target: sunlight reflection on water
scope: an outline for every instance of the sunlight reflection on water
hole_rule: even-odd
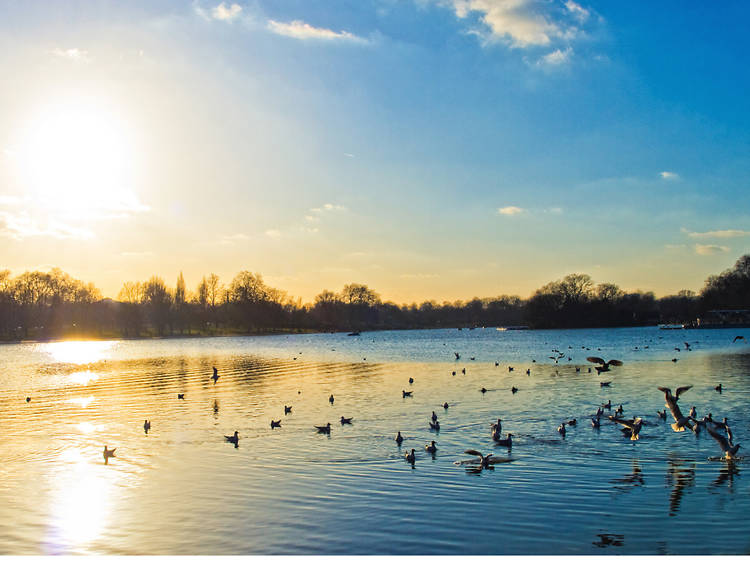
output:
[[[109,355],[110,350],[114,347],[117,342],[113,341],[64,341],[62,342],[56,342],[39,344],[39,349],[50,356],[52,360],[65,363],[82,364],[90,363],[106,359]]]

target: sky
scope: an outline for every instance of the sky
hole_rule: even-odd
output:
[[[566,0],[313,0],[66,2],[4,1],[0,9],[0,267],[13,273],[57,267],[115,297],[123,283],[160,275],[171,286],[183,271],[189,290],[212,271],[226,283],[241,269],[260,273],[267,283],[309,303],[324,289],[339,291],[346,283],[365,283],[387,300],[404,303],[516,294],[527,298],[536,288],[570,273],[589,273],[594,280],[667,296],[683,289],[700,290],[707,276],[728,268],[750,248],[750,129],[747,19],[750,8],[745,2],[593,2]]]

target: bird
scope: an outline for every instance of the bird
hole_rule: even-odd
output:
[[[435,422],[429,422],[430,428],[433,430],[439,431],[440,430],[440,426],[439,421],[436,420]]]
[[[235,431],[233,435],[231,436],[225,436],[226,441],[232,443],[237,447],[239,438],[238,435],[238,431]]]
[[[685,346],[686,350],[690,351],[691,344],[688,342],[683,342]]]
[[[341,425],[350,424],[352,423],[352,419],[354,418],[346,418],[343,416],[341,416],[340,421]]]
[[[413,384],[414,380],[411,376],[408,380],[409,384]]]
[[[514,367],[510,366],[508,368],[508,372],[510,372],[514,371]]]
[[[103,457],[104,459],[106,465],[107,463],[109,458],[115,457],[115,454],[116,448],[110,449],[109,451],[107,446],[105,444],[103,452]]]
[[[486,468],[490,468],[492,464],[494,464],[497,462],[501,462],[500,459],[495,459],[491,453],[486,455],[482,455],[479,451],[469,449],[464,451],[465,454],[472,455],[478,457],[477,461],[479,465],[480,470]]]
[[[611,381],[602,381],[604,382],[600,382],[600,387],[609,387],[611,383]]]
[[[679,360],[676,358],[672,358],[672,359],[671,361],[675,363]]]
[[[527,369],[526,372],[527,375],[530,375],[530,369]]]
[[[213,379],[215,385],[219,377],[217,368],[214,365],[213,370],[213,374],[211,378]]]
[[[177,398],[180,399],[184,400],[184,394],[179,394],[178,392]]]
[[[591,420],[591,424],[594,429],[599,429],[600,427],[600,422],[598,417],[592,417]]]
[[[456,375],[456,371],[452,371],[452,376],[455,376]]]
[[[438,419],[437,415],[436,414],[433,410],[431,418],[433,422],[437,421]]]
[[[495,432],[500,432],[502,429],[502,422],[501,418],[498,418],[496,423],[491,424],[490,426],[492,431]]]
[[[572,426],[576,426],[577,424],[577,419],[574,418],[574,419],[569,420],[567,423],[567,425]]]
[[[494,438],[494,440],[498,446],[504,446],[510,448],[512,447],[512,433],[507,433],[507,435],[505,439]]]
[[[318,433],[330,434],[331,430],[331,426],[330,422],[323,426],[315,426],[316,430],[317,429]]]
[[[449,405],[446,401],[443,405],[443,407],[446,411],[449,407]]]
[[[487,389],[484,387],[483,386],[480,390],[480,392],[484,394],[485,393],[487,392]]]
[[[412,391],[408,391],[402,390],[402,397],[404,398],[413,396],[412,395]]]
[[[688,416],[692,418],[696,418],[697,416],[697,412],[695,406],[692,406],[689,412]]]
[[[402,436],[400,431],[398,431],[395,440],[399,446],[400,446],[404,439]]]
[[[518,388],[514,386],[511,389],[512,393],[514,394],[518,392]]]
[[[565,437],[566,431],[566,424],[564,421],[559,427],[558,425],[557,431],[564,437]]]
[[[661,410],[663,411],[657,411],[657,414],[660,419],[665,420],[666,420],[666,410]]]
[[[745,339],[744,336],[740,335],[734,337],[732,344],[739,340],[743,340]]]
[[[677,403],[681,394],[692,388],[692,385],[682,387],[678,387],[673,395],[670,388],[666,387],[657,387],[661,391],[665,393],[665,407],[669,409],[676,423],[670,425],[675,432],[683,432],[685,427],[695,431],[689,417],[683,415]]]
[[[630,440],[634,441],[639,439],[639,433],[641,429],[642,425],[642,419],[639,417],[637,417],[633,420],[627,420],[613,416],[607,416],[610,420],[621,425],[630,430]]]
[[[498,367],[499,366],[499,362],[495,361],[494,365],[496,366],[494,367]]]
[[[411,449],[411,452],[405,454],[405,460],[413,465],[414,465],[415,461],[415,449]]]
[[[462,374],[466,375],[464,374],[466,374],[466,369],[464,368],[462,368],[462,372],[461,370]]]
[[[334,397],[332,393],[329,398],[329,403],[332,404],[334,403]]]
[[[147,434],[151,427],[151,423],[149,420],[145,420],[143,425],[144,431]]]
[[[602,408],[607,409],[611,409],[611,398],[606,404],[602,404]]]
[[[585,359],[590,362],[597,364],[598,366],[595,367],[597,373],[605,372],[610,370],[610,366],[620,366],[624,363],[622,361],[614,359],[607,361],[599,357],[592,356]]]
[[[31,400],[31,399],[30,397],[26,397],[26,401],[28,404]]]
[[[624,409],[623,408],[622,404],[620,404],[616,410],[615,412],[617,416],[623,414]]]
[[[721,423],[713,420],[710,420],[713,425],[718,428],[724,429],[726,431],[728,440],[730,444],[733,443],[733,435],[730,427],[728,423],[728,418],[724,417]]]
[[[284,413],[285,415],[291,413],[292,411],[292,406],[288,406],[284,405]]]
[[[718,386],[714,387],[714,390],[720,393],[721,393],[723,389],[722,390],[722,385],[721,382]]]
[[[281,420],[276,421],[272,420],[271,421],[271,429],[273,429],[277,427],[280,428],[281,426]]]
[[[723,436],[715,431],[707,424],[706,428],[708,432],[717,442],[721,448],[724,453],[724,458],[729,459],[734,459],[740,447],[739,443],[731,446],[729,441]]]
[[[435,443],[434,439],[430,444],[426,445],[425,448],[426,452],[433,454],[437,451],[437,448],[435,444]]]

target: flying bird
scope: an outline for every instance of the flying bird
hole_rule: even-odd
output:
[[[610,370],[610,366],[619,366],[624,365],[622,361],[614,359],[607,361],[599,357],[592,356],[585,359],[590,362],[597,364],[598,366],[595,367],[597,373],[605,372]]]
[[[622,425],[630,431],[630,440],[634,441],[639,439],[639,433],[641,429],[642,425],[642,420],[639,416],[633,420],[628,420],[620,418],[613,416],[607,416],[610,420],[621,425]]]
[[[672,393],[670,388],[666,387],[657,387],[661,391],[665,393],[665,407],[669,409],[676,423],[670,425],[675,432],[682,432],[686,426],[693,431],[695,430],[691,421],[690,417],[683,415],[677,403],[681,394],[692,388],[692,385],[677,388],[674,395]]]
[[[743,340],[745,339],[744,336],[740,335],[734,337],[732,344],[739,340]]]
[[[717,442],[722,450],[724,454],[724,458],[729,459],[734,459],[740,447],[739,443],[735,445],[730,445],[730,442],[723,436],[715,431],[707,424],[706,428],[708,432]]]
[[[107,446],[105,444],[103,452],[103,457],[106,465],[108,462],[109,458],[115,457],[115,454],[116,448],[110,449],[109,451]]]

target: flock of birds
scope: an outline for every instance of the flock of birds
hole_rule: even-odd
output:
[[[732,461],[736,459],[741,444],[735,442],[727,416],[720,421],[715,420],[711,413],[699,418],[693,405],[687,416],[683,414],[678,403],[681,396],[694,385],[677,387],[674,392],[668,387],[661,386],[657,389],[665,394],[665,409],[656,412],[660,420],[667,421],[667,409],[674,420],[670,425],[674,432],[683,432],[687,429],[698,435],[703,428],[717,442],[723,454],[720,458]],[[606,419],[622,426],[623,436],[633,441],[639,440],[644,421],[642,417],[625,418],[623,405],[619,404],[613,415],[606,415]],[[495,464],[509,462],[513,459],[494,456],[492,453],[484,454],[474,449],[467,449],[463,453],[473,456],[471,460],[460,461],[455,464],[469,465],[469,470],[476,471],[493,468]],[[490,436],[495,446],[506,447],[509,451],[513,446],[513,434],[509,432],[502,434],[502,418],[497,418],[496,422],[490,424]],[[585,359],[593,365],[598,375],[610,371],[611,367],[623,366],[623,362],[616,359],[605,360],[595,356],[590,356]],[[590,419],[592,428],[598,430],[606,411],[612,411],[613,403],[609,401],[600,405]],[[568,427],[577,425],[577,419],[569,419],[562,422],[556,429],[564,439]],[[431,431],[440,432],[440,423],[434,410],[428,424]],[[224,435],[225,441],[239,447],[239,431],[234,431],[233,435]],[[414,467],[417,457],[415,448],[404,454],[404,459]],[[115,454],[116,448],[110,449],[105,444],[103,454],[105,465]],[[318,433],[331,435],[331,423],[313,427]],[[433,440],[424,447],[426,452],[434,456],[437,451],[437,441]],[[554,348],[555,356],[550,356],[556,363],[567,355]],[[352,424],[353,418],[341,416],[339,421],[342,426]],[[215,385],[220,377],[217,367],[213,367],[212,379]],[[270,420],[270,429],[281,428],[281,420]],[[404,438],[399,430],[395,438],[396,445],[400,448]],[[151,427],[151,420],[144,420],[143,430],[147,435]],[[413,391],[402,390],[402,398],[412,397]],[[284,415],[292,414],[292,406],[284,405]],[[721,394],[724,387],[720,384],[713,389]],[[609,386],[612,381],[601,381],[600,387]],[[335,399],[332,393],[327,401],[333,406]],[[177,393],[177,398],[184,401],[184,393]],[[744,340],[744,336],[736,336],[733,341]],[[685,349],[691,351],[691,345],[685,341]],[[511,390],[514,395],[519,389],[513,385]],[[446,411],[450,405],[446,401],[442,406]],[[454,352],[456,360],[460,360],[460,353]],[[409,384],[414,384],[414,377],[409,377]],[[513,373],[514,367],[509,366],[508,371]],[[482,387],[480,392],[485,393],[487,389]],[[531,371],[527,369],[525,374],[530,375]],[[576,366],[576,373],[582,369]],[[27,396],[26,401],[30,402],[31,398]],[[467,373],[464,367],[461,372]]]

